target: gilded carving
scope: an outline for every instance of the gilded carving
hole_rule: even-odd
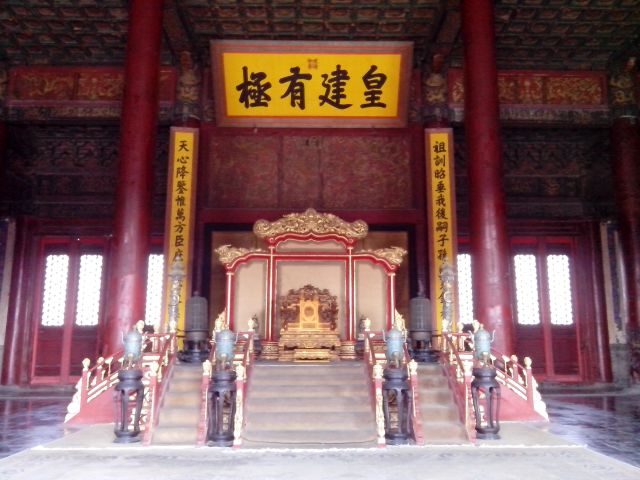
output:
[[[519,101],[523,104],[540,104],[544,103],[544,82],[542,77],[536,76],[527,76],[519,79]]]
[[[253,253],[263,252],[263,249],[251,249],[239,247],[234,247],[227,244],[219,247],[214,250],[222,264],[227,265],[231,263],[240,257],[244,256],[248,254]]]
[[[77,100],[102,101],[117,101],[121,100],[124,86],[124,73],[107,73],[101,72],[97,73],[89,72],[80,72],[78,79],[78,83]]]
[[[499,73],[498,78],[498,84],[499,102],[504,105],[519,105],[523,106],[542,105],[603,105],[604,91],[602,79],[598,74],[570,75],[558,75],[528,73],[516,75],[512,73]],[[463,75],[458,71],[452,71],[450,75],[451,102],[458,105],[464,104],[464,88]]]
[[[396,266],[400,266],[402,264],[403,258],[407,253],[405,249],[395,246],[391,246],[391,247],[372,250],[363,250],[362,253],[370,253],[377,257],[385,259],[389,263]]]
[[[627,114],[637,114],[636,86],[634,77],[636,73],[636,57],[630,57],[622,69],[612,75],[609,80],[610,103],[613,108],[615,117]]]
[[[603,92],[601,83],[598,78],[590,77],[548,77],[547,94],[547,102],[551,104],[572,105],[599,105],[603,103]]]
[[[446,80],[442,72],[444,64],[444,57],[440,53],[433,56],[431,64],[431,72],[424,81],[425,97],[426,104],[446,103]]]
[[[53,73],[49,75],[35,73],[20,75],[15,84],[15,91],[11,93],[18,99],[23,100],[71,100],[73,96],[74,84],[74,74],[57,74]]]
[[[215,338],[215,334],[222,331],[222,330],[226,330],[228,327],[226,321],[226,309],[224,309],[217,317],[214,323],[213,337]]]
[[[347,222],[332,214],[324,213],[319,213],[311,208],[302,213],[294,213],[286,215],[273,223],[263,219],[257,221],[254,225],[253,231],[259,237],[264,238],[273,237],[288,233],[308,234],[310,233],[322,235],[325,234],[335,234],[354,239],[360,239],[365,237],[368,232],[368,226],[364,221],[360,220],[351,223]]]
[[[175,111],[178,118],[185,120],[190,118],[199,119],[200,115],[199,107],[200,103],[200,89],[202,81],[201,71],[193,61],[191,53],[183,50],[180,54],[180,68],[177,89],[177,95]]]

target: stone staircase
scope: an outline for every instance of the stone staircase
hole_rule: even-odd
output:
[[[426,445],[461,444],[469,444],[463,424],[460,422],[457,408],[454,402],[453,395],[448,386],[448,382],[442,371],[442,366],[438,364],[419,364],[418,370],[420,411],[423,419],[423,432]]]
[[[250,447],[276,447],[282,445],[301,447],[336,446],[343,447],[371,447],[376,445],[375,417],[372,409],[369,388],[362,362],[338,362],[329,364],[254,364],[246,403],[246,425],[243,436],[243,444]]]
[[[153,432],[152,445],[189,445],[194,446],[196,443],[199,417],[200,413],[200,390],[202,375],[202,367],[200,363],[191,364],[183,363],[177,363],[174,367],[173,375],[169,385],[169,389],[165,395],[164,404],[161,408],[158,424]]]

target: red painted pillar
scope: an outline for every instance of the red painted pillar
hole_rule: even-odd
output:
[[[625,268],[625,276],[627,292],[628,322],[627,326],[630,333],[638,331],[640,319],[640,302],[638,298],[640,294],[640,168],[638,164],[640,160],[640,134],[637,117],[625,116],[614,119],[612,133],[613,166],[615,181],[616,200],[618,211],[618,217]]]
[[[107,329],[105,337],[105,353],[112,353],[122,348],[122,334],[128,331],[136,321],[144,317],[146,276],[151,220],[151,203],[153,172],[152,167],[155,154],[158,111],[158,94],[159,62],[161,45],[163,0],[130,0],[129,26],[125,72],[125,85],[123,102],[116,207],[109,279],[107,311]]]
[[[506,354],[514,353],[514,344],[509,277],[509,245],[506,230],[505,198],[502,188],[502,166],[496,62],[495,58],[493,4],[492,0],[476,0],[472,1],[462,1],[462,28],[464,51],[465,93],[465,121],[469,190],[470,243],[472,256],[474,304],[475,317],[490,331],[495,330],[494,348]]]

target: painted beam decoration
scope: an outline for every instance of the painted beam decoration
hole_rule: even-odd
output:
[[[168,308],[171,292],[171,286],[167,276],[176,257],[181,256],[186,272],[180,291],[180,302],[178,306],[178,330],[184,330],[186,300],[190,294],[190,282],[194,243],[196,176],[198,141],[198,129],[175,127],[171,127],[170,136],[170,152],[168,181],[166,217],[165,222],[165,274],[163,327],[168,326]]]
[[[609,124],[609,108],[607,96],[607,80],[605,72],[582,71],[578,72],[562,71],[498,71],[498,89],[501,119],[515,122],[520,121],[543,123],[596,124]],[[453,121],[462,121],[464,117],[464,72],[460,69],[448,69],[448,101]]]
[[[27,119],[31,121],[46,121],[80,119],[111,119],[120,118],[124,85],[124,69],[119,67],[15,67],[10,69],[5,103],[8,120],[21,121]],[[159,119],[171,119],[175,102],[177,79],[177,70],[172,67],[161,67],[159,71]]]
[[[404,127],[407,123],[408,89],[413,47],[412,42],[328,42],[226,41],[211,41],[212,69],[217,122],[219,126],[268,127]]]
[[[432,314],[437,332],[455,331],[457,323],[455,276],[457,247],[454,161],[454,146],[452,128],[425,129],[425,145],[427,160],[427,211],[429,230],[429,256]]]

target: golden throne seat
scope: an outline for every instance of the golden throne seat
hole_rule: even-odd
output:
[[[336,331],[338,311],[336,296],[332,296],[327,289],[322,290],[311,285],[306,285],[296,290],[291,290],[279,299],[279,311],[281,323],[280,338],[278,344],[278,357],[280,361],[329,361],[337,357],[337,353],[341,345],[339,333]]]

